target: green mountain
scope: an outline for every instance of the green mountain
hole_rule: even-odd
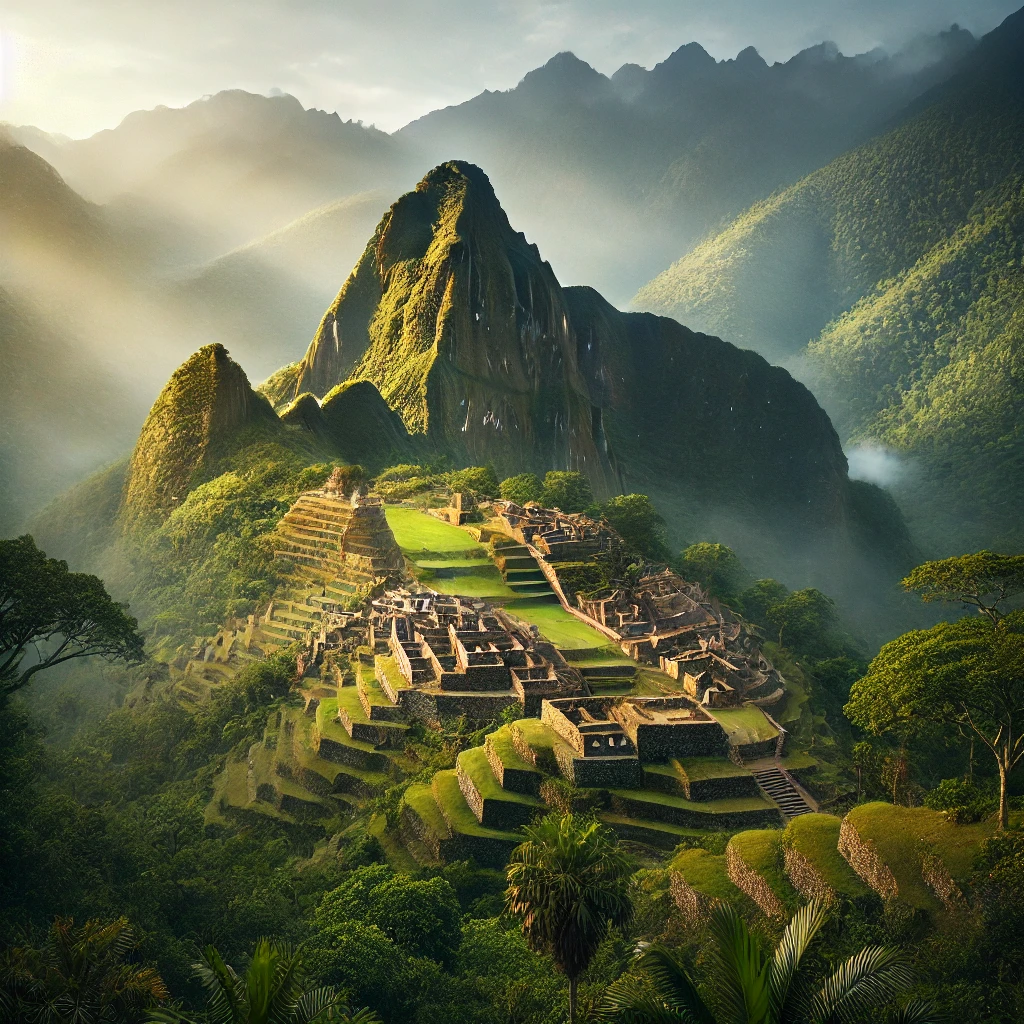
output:
[[[966,546],[1019,547],[1024,541],[1018,510],[1024,492],[1020,416],[1024,393],[1020,356],[1021,326],[1022,189],[1024,182],[1024,77],[1020,57],[1024,43],[1024,12],[1018,12],[985,38],[956,75],[917,102],[900,125],[749,211],[639,291],[635,306],[671,315],[779,359],[796,361],[848,440],[886,444],[911,458],[918,472],[900,491],[927,545],[951,550]]]
[[[768,564],[796,557],[802,574],[857,547],[900,558],[907,544],[902,524],[871,487],[851,483],[837,434],[808,389],[757,355],[688,330],[669,318],[619,313],[590,288],[563,289],[535,247],[512,228],[481,169],[455,161],[435,168],[386,214],[322,322],[303,360],[276,373],[262,388],[276,405],[317,432],[320,428],[307,392],[325,397],[321,416],[328,418],[338,383],[371,382],[423,450],[446,456],[457,465],[492,463],[500,476],[556,468],[583,471],[598,496],[634,489],[655,495],[679,538],[712,532]]]

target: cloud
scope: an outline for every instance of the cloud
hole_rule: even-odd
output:
[[[885,488],[891,488],[908,482],[913,473],[913,463],[898,453],[883,446],[872,444],[864,444],[853,447],[846,453],[849,466],[849,475],[851,479],[866,481]]]
[[[236,87],[264,93],[275,87],[293,93],[303,102],[392,130],[436,107],[463,101],[485,88],[506,89],[558,51],[569,48],[607,74],[628,61],[651,66],[681,44],[695,39],[718,58],[730,57],[751,43],[769,60],[784,60],[805,46],[831,37],[849,54],[881,45],[896,46],[921,31],[933,31],[957,21],[976,32],[986,32],[1014,9],[1019,0],[729,0],[712,5],[699,0],[376,0],[93,0],[8,0],[0,17],[0,31],[13,53],[4,62],[7,87],[0,101],[0,118],[79,136],[116,124],[128,111],[162,104],[182,105],[202,95]]]

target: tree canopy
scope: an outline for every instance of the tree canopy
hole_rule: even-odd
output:
[[[905,590],[918,592],[924,602],[940,601],[973,606],[994,621],[1005,613],[1005,603],[1024,592],[1024,555],[1008,556],[985,550],[976,553],[927,562],[917,567],[901,582]]]
[[[549,471],[544,478],[540,503],[547,507],[557,508],[566,513],[582,513],[593,503],[593,497],[588,480],[582,473],[571,471]]]
[[[630,549],[647,559],[656,562],[667,562],[670,557],[665,535],[665,521],[646,494],[618,495],[595,507],[595,511],[602,517],[618,532]]]
[[[1000,826],[1005,828],[1008,822],[1007,790],[1010,773],[1024,756],[1024,612],[1014,612],[995,622],[987,617],[966,618],[927,629],[911,631],[886,644],[871,663],[867,675],[853,686],[846,712],[851,721],[874,734],[895,733],[905,738],[920,731],[925,724],[967,728],[980,738],[996,759],[1000,782]]]
[[[532,501],[539,501],[543,494],[543,485],[537,476],[532,473],[522,473],[507,478],[501,481],[499,489],[501,498],[522,505]]]
[[[114,602],[97,576],[70,572],[66,562],[48,558],[28,535],[14,539],[0,540],[0,701],[27,684],[36,673],[73,659],[97,655],[109,660],[142,661],[145,643],[125,605]]]
[[[711,595],[724,600],[738,593],[742,587],[746,571],[739,559],[731,548],[719,543],[701,542],[689,546],[680,554],[680,571],[684,578],[700,583]]]

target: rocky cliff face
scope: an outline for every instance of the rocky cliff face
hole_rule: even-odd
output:
[[[157,399],[143,427],[130,460],[121,514],[126,527],[159,521],[171,511],[203,477],[217,459],[228,453],[244,433],[263,431],[279,435],[285,429],[267,400],[252,389],[245,373],[220,344],[204,346],[175,371]]]
[[[387,212],[359,263],[328,312],[297,371],[293,394],[309,391],[321,395],[347,377],[372,382],[412,433],[426,434],[430,444],[464,462],[492,462],[500,473],[557,468],[585,471],[600,495],[617,491],[619,479],[594,429],[595,411],[577,361],[576,341],[560,285],[536,249],[511,227],[484,173],[472,165],[455,162],[438,166]]]

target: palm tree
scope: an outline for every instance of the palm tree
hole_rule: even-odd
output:
[[[625,1024],[790,1024],[833,1024],[866,1014],[873,1018],[911,988],[915,977],[904,954],[894,947],[868,946],[846,960],[824,979],[811,980],[800,973],[803,955],[828,915],[827,904],[813,899],[793,916],[773,951],[766,951],[731,905],[719,903],[711,911],[709,926],[712,939],[712,967],[705,986],[707,1001],[682,962],[669,949],[658,945],[647,948],[636,961],[647,978],[624,977],[610,986],[598,1011],[599,1018]],[[931,1005],[919,1000],[911,1000],[892,1013],[890,1019],[901,1024],[930,1024],[935,1018]]]
[[[203,961],[192,966],[208,992],[208,1007],[203,1024],[325,1024],[329,1021],[339,1024],[381,1024],[377,1014],[365,1008],[354,1012],[343,1003],[338,993],[330,987],[311,988],[299,953],[286,944],[267,939],[257,941],[253,956],[244,975],[240,976],[224,961],[215,947],[206,946]],[[163,1009],[152,1012],[149,1020],[163,1024],[196,1024],[193,1019],[176,1010]]]
[[[562,815],[550,814],[536,825],[524,827],[525,841],[513,851],[507,875],[506,905],[509,911],[522,919],[522,931],[532,949],[550,954],[568,981],[570,1022],[575,1021],[578,979],[588,965],[610,926],[624,927],[633,916],[629,889],[631,862],[610,831],[592,819],[569,813]]]
[[[143,1011],[169,995],[156,969],[131,963],[128,959],[138,944],[129,922],[123,917],[106,924],[91,920],[77,930],[71,918],[56,918],[41,949],[24,946],[8,949],[0,965],[0,1020],[23,1022],[27,1024],[77,1024],[85,1021],[101,1024],[114,1021],[123,1024],[141,1019]]]

